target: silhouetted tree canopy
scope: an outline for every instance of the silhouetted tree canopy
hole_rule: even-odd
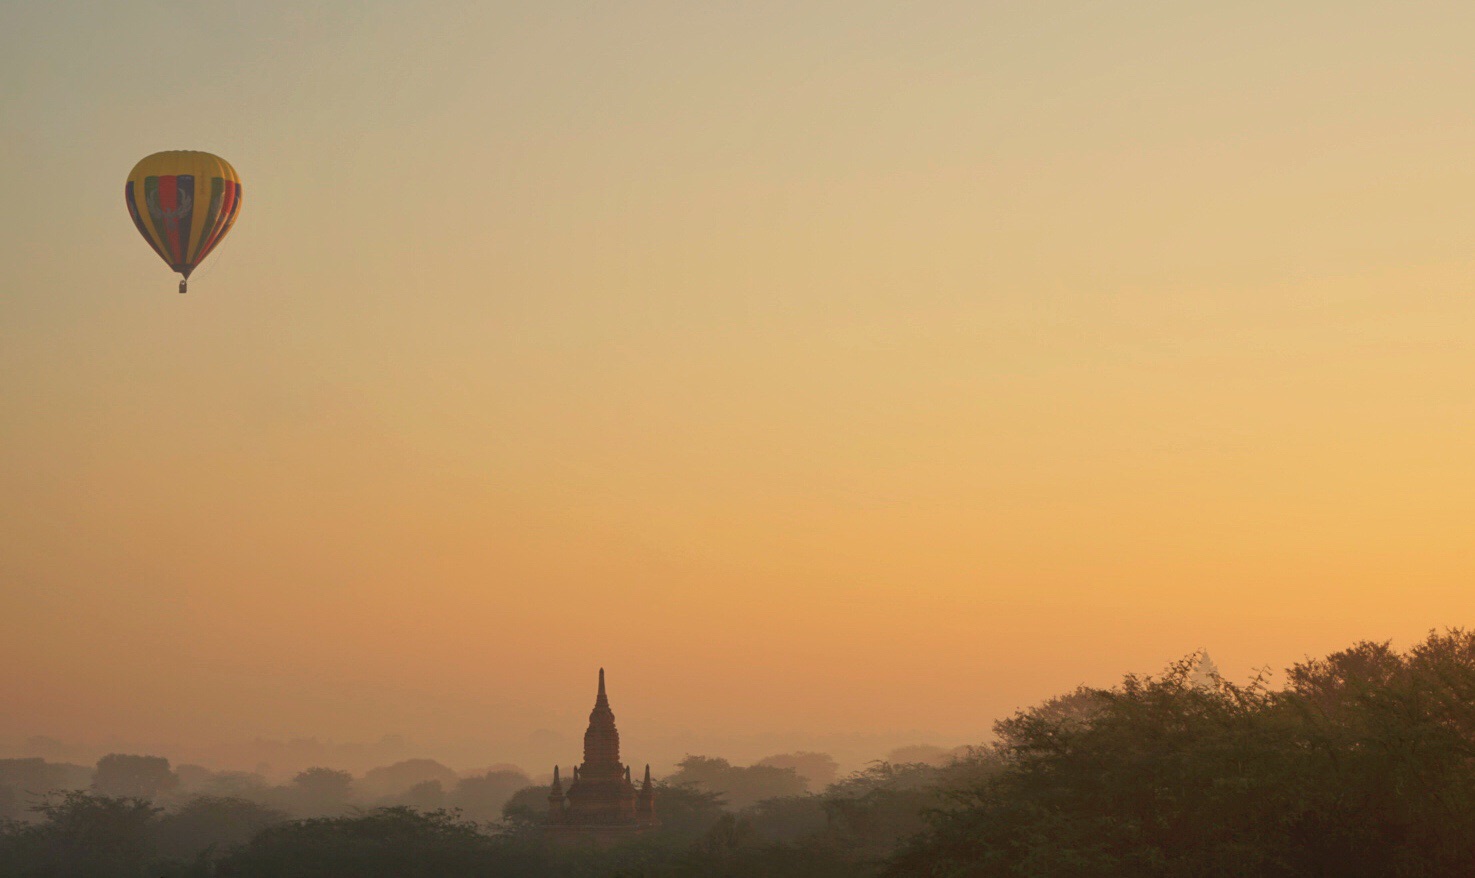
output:
[[[763,799],[803,794],[806,785],[793,767],[779,767],[770,765],[734,766],[725,759],[690,754],[678,764],[678,770],[663,780],[674,785],[690,785],[723,795],[725,803],[736,809],[746,807]]]
[[[160,809],[143,799],[107,797],[80,791],[71,791],[35,806],[42,820],[31,824],[7,823],[0,838],[0,876],[53,876],[69,878],[107,878],[137,875],[156,859],[156,840],[151,828]]]
[[[475,824],[444,811],[426,813],[395,806],[348,817],[308,819],[271,827],[258,834],[251,843],[235,851],[221,863],[220,874],[245,878],[353,878],[442,878],[496,874],[487,870],[494,862],[497,845],[493,838],[480,832]]]
[[[104,796],[151,799],[178,786],[179,778],[171,771],[169,760],[163,757],[116,754],[109,754],[98,761],[92,783],[92,790]]]
[[[0,818],[23,820],[31,818],[31,808],[48,792],[89,788],[93,773],[90,767],[65,763],[53,763],[41,758],[0,759]]]
[[[765,799],[744,810],[743,815],[760,837],[768,841],[791,842],[824,831],[828,825],[828,815],[821,796],[805,795]]]
[[[677,839],[689,840],[699,837],[710,830],[723,815],[723,798],[721,793],[702,789],[694,785],[675,783],[665,779],[655,785],[655,810],[661,822],[661,833]]]
[[[235,798],[200,796],[188,801],[177,809],[163,813],[155,822],[154,830],[159,856],[185,861],[195,861],[203,856],[208,858],[248,842],[263,828],[286,822],[290,817],[285,813],[252,801]]]
[[[793,753],[779,754],[763,758],[754,764],[760,766],[792,769],[805,783],[807,790],[811,792],[820,792],[837,778],[839,766],[830,754],[808,751],[801,751]]]
[[[542,823],[549,811],[549,787],[539,785],[525,786],[512,794],[504,805],[502,811],[503,818],[509,826],[518,831],[532,831]]]
[[[299,773],[294,777],[288,791],[289,797],[287,801],[291,809],[296,813],[307,816],[322,816],[341,813],[347,806],[352,794],[353,778],[348,772],[321,767],[314,767]]]
[[[1242,688],[1217,678],[1211,686],[1194,679],[1195,657],[1183,660],[1159,678],[1129,676],[1111,690],[1084,690],[998,723],[1003,771],[952,793],[950,806],[931,812],[929,831],[910,842],[892,864],[891,875],[1308,876],[1446,876],[1475,874],[1475,645],[1470,633],[1435,634],[1403,655],[1383,643],[1367,643],[1290,669],[1287,689],[1272,692],[1263,675]]]
[[[467,777],[459,780],[448,795],[448,801],[451,807],[458,809],[470,819],[487,822],[499,819],[505,806],[516,792],[528,786],[529,780],[525,774],[512,770],[494,770],[478,776]],[[547,812],[547,788],[539,788],[544,791],[540,810]]]
[[[438,781],[444,791],[455,786],[459,778],[455,771],[432,759],[410,759],[370,770],[357,783],[360,793],[370,801],[397,796],[426,781]]]
[[[215,772],[200,785],[199,793],[228,798],[242,798],[258,800],[264,796],[268,788],[265,777],[258,773],[237,771]]]

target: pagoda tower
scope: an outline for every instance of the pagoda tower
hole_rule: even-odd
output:
[[[654,793],[647,764],[643,783],[638,791],[632,781],[630,767],[620,762],[619,736],[606,691],[604,668],[600,668],[596,700],[584,738],[584,761],[574,768],[572,780],[565,793],[557,765],[549,797],[549,811],[545,826],[549,833],[559,837],[583,837],[605,842],[639,833],[659,825],[654,808]]]

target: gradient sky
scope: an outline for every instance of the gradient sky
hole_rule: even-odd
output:
[[[1371,638],[1407,645],[1433,627],[1471,624],[1475,564],[1475,86],[1475,5],[1454,2],[404,3],[0,2],[0,745],[40,733],[68,740],[222,743],[259,736],[371,740],[387,732],[490,761],[540,727],[578,738],[603,664],[629,755],[683,732],[696,753],[739,735],[935,735],[941,744],[984,740],[994,719],[1071,687],[1152,671],[1202,645],[1231,679]],[[214,151],[234,163],[246,186],[241,219],[183,295],[127,219],[121,186],[135,160],[174,147]]]

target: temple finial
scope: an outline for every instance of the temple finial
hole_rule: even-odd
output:
[[[606,693],[605,680],[605,673],[602,666],[599,671],[599,675],[598,692],[596,702],[596,707],[601,706],[608,707],[608,701]]]
[[[645,767],[644,779],[637,796],[637,803],[636,807],[637,813],[641,815],[640,819],[648,823],[655,823],[654,791],[652,786],[649,763]]]

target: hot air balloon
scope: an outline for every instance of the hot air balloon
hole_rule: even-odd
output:
[[[138,230],[159,256],[184,278],[179,282],[179,293],[187,292],[187,280],[193,270],[214,249],[229,230],[239,214],[242,192],[239,178],[229,162],[209,153],[196,151],[166,151],[153,154],[141,160],[129,174],[125,188],[127,208]]]

